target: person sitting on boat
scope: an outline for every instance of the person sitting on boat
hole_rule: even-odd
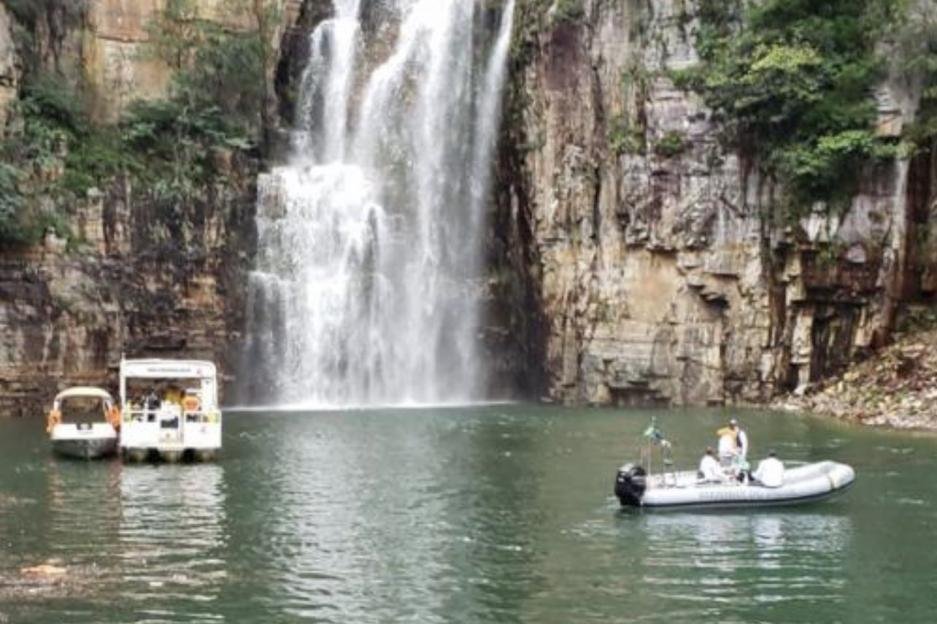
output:
[[[183,411],[188,412],[197,412],[200,408],[200,400],[198,396],[198,391],[194,389],[187,389],[184,397],[182,400]]]
[[[712,447],[707,447],[705,453],[700,462],[698,472],[698,477],[702,483],[721,483],[724,479],[724,473],[719,463],[716,458],[716,453]]]
[[[776,456],[775,451],[770,451],[767,458],[760,462],[754,474],[752,475],[754,479],[764,487],[774,488],[783,486],[785,468],[783,464]]]
[[[163,400],[164,403],[170,403],[182,406],[183,396],[183,392],[176,385],[170,385],[165,392]]]

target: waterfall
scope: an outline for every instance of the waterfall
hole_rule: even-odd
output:
[[[472,401],[484,398],[484,367],[478,349],[481,300],[484,288],[483,239],[503,83],[513,21],[514,0],[502,3],[500,12],[468,0],[399,0],[387,3],[381,16],[393,23],[367,26],[388,40],[372,46],[365,34],[360,0],[333,0],[333,16],[319,24],[309,38],[309,57],[298,87],[290,159],[258,179],[256,266],[249,279],[248,330],[243,369],[250,401],[330,406]]]

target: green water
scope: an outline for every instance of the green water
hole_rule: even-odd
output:
[[[57,460],[49,453],[40,421],[0,420],[0,623],[41,622],[518,622],[562,624],[584,622],[937,622],[937,441],[936,437],[861,430],[817,419],[762,413],[743,413],[756,458],[772,446],[786,459],[845,461],[857,468],[858,484],[840,498],[804,507],[741,513],[621,513],[611,491],[615,468],[633,453],[635,436],[646,426],[650,412],[550,409],[530,405],[465,409],[323,413],[226,414],[223,458],[213,465],[144,466]],[[718,411],[657,411],[660,425],[677,442],[677,460],[691,466],[726,414]],[[67,569],[64,576],[34,577],[20,571],[45,562]]]

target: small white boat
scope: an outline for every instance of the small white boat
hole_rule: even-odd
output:
[[[701,482],[695,471],[668,472],[649,475],[641,465],[627,464],[618,470],[614,492],[623,506],[647,508],[708,508],[753,507],[799,504],[823,499],[843,491],[854,483],[855,477],[853,467],[832,461],[822,461],[785,469],[783,484],[778,487],[767,487],[754,482],[744,483],[734,480],[719,483]]]
[[[176,462],[188,457],[198,460],[211,460],[221,449],[222,416],[218,405],[216,367],[213,363],[204,361],[148,359],[144,360],[122,360],[120,367],[120,395],[123,408],[120,447],[123,457],[131,462],[157,457],[167,462]],[[160,398],[154,393],[150,399],[131,401],[129,393],[133,384],[147,388],[152,392],[158,386],[189,387],[174,398]]]
[[[82,459],[95,459],[115,455],[118,445],[118,429],[120,421],[119,413],[110,394],[102,389],[90,387],[74,387],[59,393],[55,398],[47,419],[47,428],[53,449],[57,454],[68,457]],[[90,403],[94,406],[90,412],[97,413],[99,409],[101,421],[83,422],[67,422],[62,418],[66,403],[74,404],[79,402]]]

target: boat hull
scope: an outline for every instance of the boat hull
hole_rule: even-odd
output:
[[[194,455],[195,461],[204,462],[209,462],[214,461],[217,457],[217,451],[213,449],[201,449],[194,451]]]
[[[83,439],[68,439],[54,440],[52,443],[53,451],[59,456],[77,459],[83,459],[87,460],[98,459],[114,456],[117,450],[117,438],[85,438]]]
[[[172,463],[194,460],[199,461],[210,461],[216,458],[221,448],[221,412],[212,412],[210,421],[205,414],[183,413],[177,409],[168,408],[157,412],[139,413],[124,421],[121,433],[120,447],[122,456],[129,462],[156,460]]]
[[[88,425],[82,425],[67,423],[55,425],[51,433],[51,443],[53,451],[60,456],[79,459],[98,459],[112,456],[116,454],[118,445],[118,433],[109,423],[96,423]]]
[[[843,492],[854,483],[855,474],[851,466],[829,461],[825,461],[786,470],[784,485],[774,488],[765,487],[758,484],[744,484],[735,482],[714,484],[698,483],[695,473],[687,472],[648,476],[640,475],[639,488],[631,487],[630,475],[620,470],[616,484],[616,493],[623,506],[651,509],[689,509],[752,508],[805,504],[829,498]]]
[[[122,455],[125,461],[132,463],[138,463],[147,461],[150,455],[150,449],[144,448],[122,448]]]
[[[168,463],[178,463],[183,460],[184,450],[180,449],[160,449],[158,452],[161,460]]]

